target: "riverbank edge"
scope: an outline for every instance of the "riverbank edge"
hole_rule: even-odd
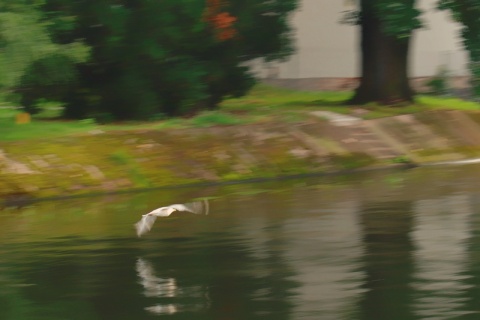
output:
[[[54,139],[34,140],[3,143],[0,149],[0,204],[8,205],[24,201],[67,198],[77,196],[133,192],[153,189],[204,186],[262,181],[348,173],[369,170],[404,168],[437,162],[462,160],[480,156],[480,112],[441,111],[404,115],[379,119],[357,121],[350,125],[339,124],[320,117],[300,123],[289,124],[271,123],[168,130],[123,130],[104,132],[97,130],[86,134],[67,136]]]
[[[271,177],[246,178],[244,179],[219,181],[202,181],[183,184],[157,186],[145,188],[131,188],[122,190],[94,192],[73,193],[66,195],[47,196],[43,197],[28,193],[0,194],[0,209],[3,207],[20,207],[35,203],[47,201],[57,201],[73,199],[98,197],[112,195],[130,194],[158,190],[186,189],[191,188],[226,186],[231,185],[268,182],[323,177],[338,177],[346,175],[373,172],[394,171],[408,170],[419,166],[412,163],[398,163],[379,166],[375,166],[346,170],[341,170],[333,172],[315,172],[298,174],[282,175]]]

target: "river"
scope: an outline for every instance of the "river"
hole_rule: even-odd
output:
[[[480,165],[421,167],[404,171],[378,171],[345,175],[196,188],[165,189],[139,193],[41,202],[22,208],[11,208],[0,211],[0,316],[1,320],[190,319],[276,319],[330,319],[334,320],[373,319],[480,319]],[[178,214],[158,219],[149,233],[138,239],[133,226],[143,214],[157,207],[199,199],[209,199],[209,215]]]

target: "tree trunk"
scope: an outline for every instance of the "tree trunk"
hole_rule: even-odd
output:
[[[372,0],[361,0],[361,19],[360,23],[361,29],[361,78],[359,87],[357,88],[353,97],[349,102],[353,104],[365,104],[370,102],[374,102],[386,105],[390,105],[413,101],[413,93],[409,85],[408,68],[408,60],[410,41],[411,37],[404,37],[400,38],[387,34],[383,31],[382,24],[377,12],[373,6]]]

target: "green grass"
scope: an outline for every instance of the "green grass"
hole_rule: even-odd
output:
[[[190,120],[191,124],[196,127],[208,127],[218,125],[233,125],[245,123],[241,119],[231,114],[226,113],[219,111],[212,111],[210,112],[206,112],[202,113],[195,117]]]
[[[480,110],[480,104],[455,98],[428,96],[418,96],[415,104],[398,107],[388,107],[371,104],[363,106],[347,106],[342,103],[351,96],[351,92],[319,92],[299,91],[273,87],[265,85],[257,85],[247,96],[225,100],[217,111],[203,112],[192,118],[158,119],[148,122],[127,122],[103,125],[97,125],[94,120],[67,121],[51,120],[61,113],[59,104],[44,102],[44,110],[39,114],[34,116],[30,124],[15,125],[15,114],[20,111],[13,109],[0,109],[0,141],[9,141],[42,138],[48,138],[88,132],[97,129],[104,131],[119,130],[133,130],[140,129],[167,130],[196,127],[223,126],[243,124],[248,123],[271,122],[296,123],[312,118],[309,112],[317,110],[325,110],[349,115],[354,110],[359,108],[367,111],[361,116],[368,119],[420,112],[428,110],[453,109],[469,111]]]
[[[146,187],[150,186],[150,182],[145,174],[143,174],[141,167],[136,162],[134,157],[124,150],[117,150],[109,155],[109,160],[115,165],[124,167],[129,177],[134,183],[137,187]]]
[[[32,117],[32,122],[25,124],[15,124],[15,117],[20,111],[16,109],[0,109],[0,141],[10,141],[40,138],[48,138],[68,135],[85,132],[95,129],[97,126],[91,123],[87,123],[80,121],[60,121],[46,120],[58,116],[61,110],[57,108],[47,108],[42,112]]]
[[[462,100],[457,98],[446,97],[426,96],[418,96],[418,102],[419,106],[424,106],[431,109],[450,109],[470,111],[480,110],[480,104],[476,102]]]
[[[422,95],[418,95],[414,104],[403,106],[387,107],[373,104],[360,107],[369,111],[364,118],[371,119],[392,116],[403,114],[410,114],[432,110],[452,110],[475,111],[480,111],[480,104],[475,102],[460,99],[451,97],[445,97]]]
[[[27,124],[16,125],[12,119],[0,119],[0,141],[10,141],[40,138],[49,138],[62,136],[85,132],[95,129],[95,126],[82,124],[77,122],[45,122],[34,119],[31,123]]]
[[[348,113],[349,109],[341,104],[351,96],[351,92],[324,92],[298,91],[281,88],[277,88],[265,85],[257,85],[247,96],[239,98],[226,100],[221,104],[221,109],[228,112],[244,114],[247,112],[251,115],[259,117],[270,118],[282,121],[282,114],[277,112],[294,111],[300,112],[311,111],[320,109],[333,111],[341,113]]]
[[[452,110],[475,111],[480,111],[480,104],[475,102],[462,100],[457,98],[447,97],[449,98],[430,96],[420,95],[416,97],[416,102],[410,105],[389,107],[372,104],[359,107],[368,111],[363,117],[366,119],[372,119],[392,116],[404,114],[412,114],[432,110]]]

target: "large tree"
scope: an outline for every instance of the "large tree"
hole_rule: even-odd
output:
[[[421,13],[416,7],[417,0],[358,0],[358,11],[350,15],[353,21],[360,25],[361,39],[361,81],[350,103],[361,104],[372,102],[389,105],[413,101],[414,94],[409,84],[409,58],[410,44],[414,30],[422,26],[419,17]],[[476,0],[438,0],[438,8],[450,10],[455,20],[463,25],[461,35],[465,49],[469,52],[472,83],[475,95],[480,97],[480,2]]]
[[[357,17],[361,32],[361,82],[350,102],[360,104],[375,102],[389,105],[413,101],[413,92],[409,85],[408,66],[408,61],[412,31],[421,26],[418,17],[420,13],[415,7],[415,0],[361,0]]]
[[[74,118],[96,117],[111,117],[119,119],[146,118],[161,114],[174,115],[188,114],[198,110],[215,108],[224,97],[244,94],[254,83],[253,77],[244,63],[254,58],[279,59],[291,53],[290,32],[287,16],[295,9],[297,0],[164,0],[160,1],[142,0],[44,0],[45,4],[42,8],[53,38],[59,44],[67,45],[83,40],[91,49],[90,60],[76,64],[77,78],[61,87],[67,90],[57,90],[34,80],[40,78],[42,69],[33,64],[20,85],[24,104],[28,106],[46,94],[53,92],[57,94],[57,99],[66,103],[65,116]]]

